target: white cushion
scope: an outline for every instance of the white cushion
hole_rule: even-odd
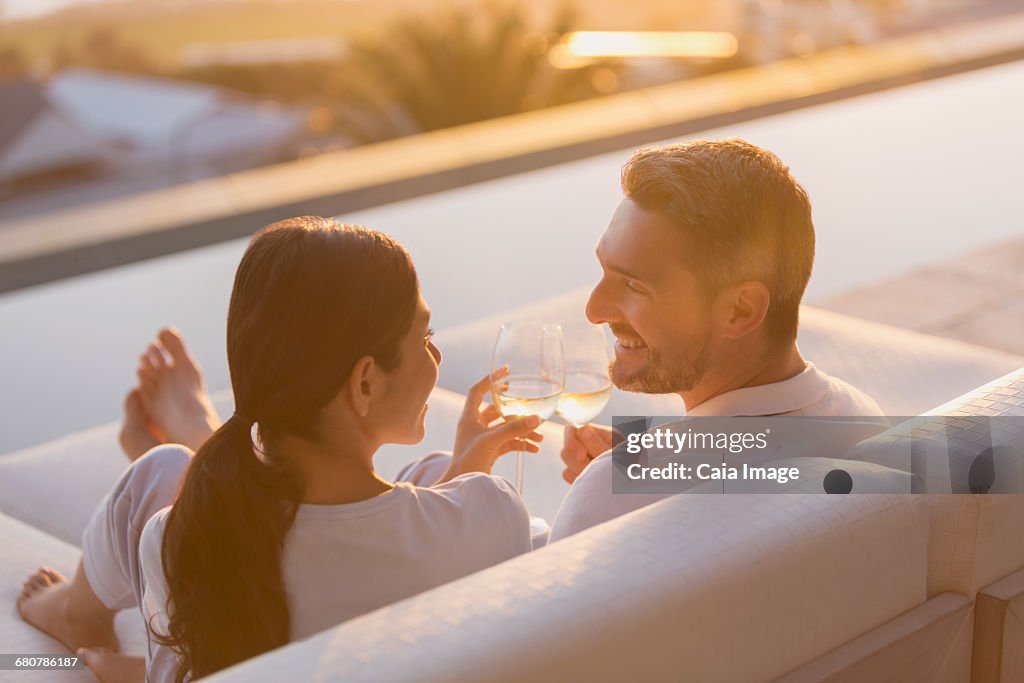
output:
[[[799,345],[804,357],[823,371],[844,380],[872,396],[887,415],[901,416],[915,415],[1024,365],[1024,358],[947,339],[926,335],[806,306],[801,311]],[[500,313],[438,333],[436,341],[444,356],[439,385],[456,392],[463,392],[488,370],[496,334],[502,322],[518,319],[554,320],[582,320],[589,289],[582,289]],[[608,424],[611,415],[679,415],[684,410],[678,397],[629,394],[617,390],[600,419]]]
[[[71,544],[79,545],[82,532],[98,503],[116,481],[129,463],[118,443],[120,423],[111,423],[71,434],[43,444],[0,456],[0,512],[24,521]],[[216,408],[223,418],[232,413],[230,392],[217,392],[212,396]]]
[[[929,494],[925,496],[929,505],[931,518],[928,583],[929,596],[955,591],[973,598],[980,589],[1024,567],[1024,494],[961,495],[947,494]]]
[[[68,654],[66,647],[23,621],[16,609],[16,598],[25,579],[43,565],[51,566],[71,578],[81,555],[77,548],[10,517],[0,514],[0,543],[4,549],[0,556],[0,642],[5,653],[40,654]],[[115,626],[124,652],[141,656],[145,654],[145,630],[138,610],[125,610],[117,615]],[[10,673],[0,673],[0,679],[20,683],[49,683],[57,680],[70,683],[96,681],[87,670],[52,672],[43,671]]]
[[[453,583],[390,606],[212,677],[210,682],[291,680],[459,682],[607,680],[753,682],[770,680],[925,601],[927,516],[922,499],[912,496],[677,496]]]
[[[872,396],[888,416],[916,416],[941,402],[955,398],[1024,365],[1024,357],[961,342],[867,321],[821,309],[805,306],[801,310],[801,322],[798,340],[802,354],[823,371],[846,381]]]
[[[971,626],[974,615],[973,601],[957,593],[944,593],[824,655],[777,679],[772,683],[851,683],[884,681],[893,682],[913,681],[923,683],[968,683],[971,679],[973,630]]]
[[[834,470],[841,469],[850,475],[853,485],[851,493],[911,493],[910,476],[907,472],[868,462],[863,462],[830,457],[793,457],[755,463],[757,466],[783,469],[796,468],[799,478],[782,483],[772,480],[743,478],[733,481],[707,482],[686,490],[685,494],[722,494],[755,493],[794,494],[798,493],[815,494],[825,493],[824,486],[825,477]]]
[[[963,394],[927,411],[925,415],[963,416],[967,415],[999,417],[1024,417],[1024,363],[1022,366],[1014,369],[982,386],[970,390]]]
[[[1024,567],[1024,494],[928,496],[932,508],[931,559],[929,571],[929,595],[935,595],[947,590],[954,590],[973,597],[979,589]],[[1024,443],[1019,431],[1024,425],[1024,370],[1018,370],[932,410],[928,414],[958,416],[993,416],[1001,419],[999,423],[1017,433],[996,435],[996,441],[1014,437],[1017,454]]]
[[[916,451],[926,463],[926,489],[932,517],[930,547],[929,596],[952,590],[973,597],[980,588],[1024,566],[1024,493],[992,493],[985,495],[952,494],[948,492],[965,490],[972,451],[954,451],[958,458],[950,458],[950,450],[941,438],[932,443],[923,440]],[[992,445],[1005,448],[1008,456],[996,459],[996,483],[992,491],[1021,491],[1022,465],[1019,455],[1024,434],[1024,370],[1019,370],[934,409],[924,416],[910,420],[858,445],[843,457],[871,462],[909,471],[911,451],[908,435],[912,432],[945,434],[936,430],[949,422],[948,417],[994,417],[991,439],[982,442],[982,446]]]
[[[0,456],[0,512],[22,520],[68,543],[79,546],[82,532],[99,500],[103,497],[129,463],[117,444],[119,425],[112,423],[69,435],[48,443]]]

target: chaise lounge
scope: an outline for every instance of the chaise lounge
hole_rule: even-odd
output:
[[[676,496],[505,563],[358,618],[218,674],[210,681],[378,681],[661,680],[728,681],[1024,681],[1024,621],[1018,615],[1024,607],[1024,495],[790,495]],[[1024,415],[1024,358],[805,307],[799,342],[805,358],[874,396],[887,415]],[[127,463],[117,448],[117,424],[108,424],[0,457],[0,600],[0,641],[8,652],[57,653],[62,646],[18,619],[13,600],[24,576],[44,562],[69,573],[77,562],[80,533],[100,498]],[[497,324],[513,318],[571,319],[580,315],[587,292],[577,291],[440,332],[436,340],[445,353],[439,385],[430,399],[426,441],[416,447],[386,447],[376,458],[385,477],[413,456],[450,446],[464,391],[486,370]],[[561,428],[547,423],[543,451],[528,462],[525,495],[532,511],[551,521],[567,488],[560,475]],[[679,398],[616,393],[604,414],[679,414]],[[139,614],[127,611],[118,616],[118,630],[127,652],[145,651]],[[849,453],[821,453],[879,467],[896,467],[867,442]],[[52,681],[48,672],[0,672],[0,681]],[[61,681],[89,681],[89,671],[62,672]],[[215,395],[221,414],[230,414],[228,394]]]

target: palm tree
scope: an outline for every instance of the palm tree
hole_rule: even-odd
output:
[[[542,33],[529,29],[521,9],[513,5],[489,3],[476,15],[464,7],[430,18],[407,18],[398,21],[379,34],[359,40],[346,61],[344,72],[345,84],[341,90],[340,117],[349,135],[364,142],[454,126],[595,96],[588,68],[564,71],[553,68],[548,59],[548,51],[570,28],[572,13],[563,6],[552,30]]]

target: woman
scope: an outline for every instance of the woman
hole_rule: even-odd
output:
[[[308,216],[272,224],[255,235],[238,268],[228,313],[227,348],[236,412],[192,453],[182,446],[160,446],[134,461],[98,509],[83,536],[83,559],[72,581],[44,567],[27,581],[17,605],[24,618],[71,647],[118,649],[112,625],[114,611],[138,604],[151,631],[146,674],[150,681],[180,681],[199,678],[362,613],[525,552],[530,549],[529,516],[521,498],[504,480],[486,475],[499,454],[518,448],[537,451],[537,418],[490,426],[497,416],[492,406],[480,409],[489,378],[480,381],[467,399],[453,454],[439,482],[430,488],[387,482],[374,473],[372,455],[384,443],[415,443],[423,439],[426,401],[437,379],[440,353],[430,340],[429,317],[409,255],[397,242],[375,231]],[[142,664],[124,656],[92,657],[100,679],[140,680]],[[407,480],[416,481],[439,462],[435,456],[405,469]]]

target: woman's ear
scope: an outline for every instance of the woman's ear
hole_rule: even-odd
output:
[[[364,356],[356,362],[350,375],[349,384],[350,396],[353,408],[358,416],[365,417],[369,414],[376,389],[378,369],[377,365],[372,356]]]
[[[770,293],[768,289],[763,283],[755,281],[748,281],[727,289],[723,302],[727,308],[724,323],[724,337],[732,339],[739,339],[759,329],[766,317],[770,302]]]

